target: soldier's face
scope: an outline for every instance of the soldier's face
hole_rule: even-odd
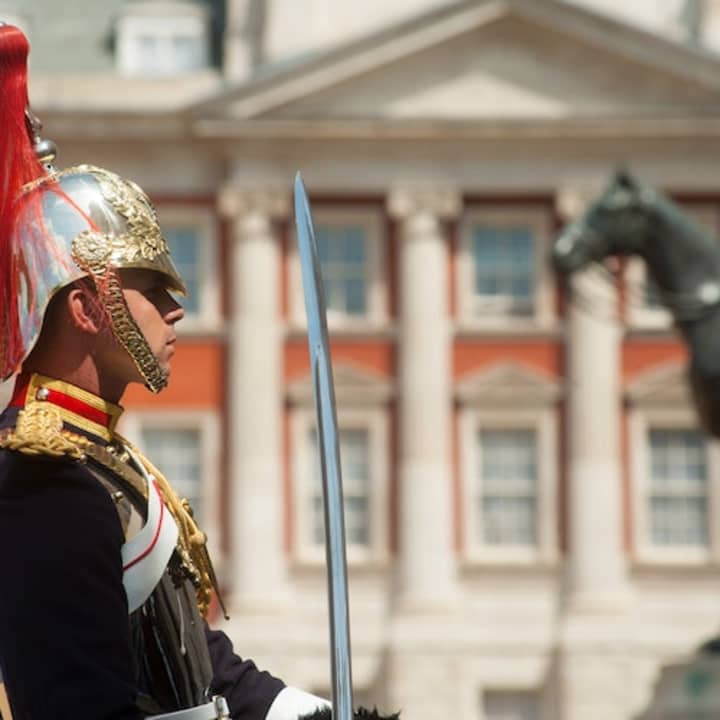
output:
[[[162,274],[148,270],[133,269],[121,271],[123,291],[130,312],[162,369],[169,373],[171,359],[175,351],[176,334],[174,324],[184,317],[184,310],[167,289],[167,282]]]

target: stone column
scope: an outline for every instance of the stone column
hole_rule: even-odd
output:
[[[604,277],[591,269],[575,273],[570,279],[571,295],[569,301],[566,346],[568,375],[567,394],[567,452],[569,532],[568,585],[570,606],[579,610],[619,610],[627,600],[628,583],[623,538],[622,470],[620,445],[621,420],[621,332],[616,288]],[[568,220],[584,206],[584,195],[566,192],[559,197],[559,206]]]
[[[220,211],[232,220],[231,263],[231,301],[229,329],[229,471],[232,483],[230,517],[232,545],[231,559],[233,594],[233,606],[251,610],[266,610],[274,606],[281,607],[286,590],[286,561],[283,548],[282,434],[282,357],[279,278],[280,274],[280,246],[272,220],[287,216],[290,198],[286,192],[242,190],[229,187],[221,191]]]
[[[608,609],[626,600],[627,586],[626,560],[623,544],[623,511],[620,439],[621,397],[621,333],[617,317],[617,298],[615,289],[605,279],[592,274],[592,270],[579,273],[571,280],[573,294],[584,302],[572,302],[569,309],[567,358],[568,362],[568,422],[569,536],[570,550],[569,561],[570,601],[579,608]]]
[[[420,610],[446,607],[456,588],[456,561],[452,539],[452,495],[450,433],[452,401],[451,388],[451,344],[449,311],[448,248],[441,220],[458,214],[462,200],[456,192],[445,190],[401,190],[392,191],[388,199],[389,212],[399,223],[399,380],[399,453],[400,509],[399,598],[402,606]]]
[[[620,443],[621,423],[621,329],[619,324],[617,290],[604,278],[591,270],[578,272],[570,278],[572,296],[569,300],[566,330],[567,384],[567,413],[568,543],[566,600],[560,627],[558,663],[558,700],[559,720],[603,720],[609,717],[629,717],[632,701],[631,685],[627,681],[627,658],[632,652],[632,622],[628,613],[630,596],[623,540],[623,511]],[[587,201],[595,194],[586,192],[581,196],[576,192],[559,198],[561,210],[572,207],[575,212],[564,214],[567,220],[587,206]]]

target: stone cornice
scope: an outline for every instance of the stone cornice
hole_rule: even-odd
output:
[[[381,377],[355,365],[344,363],[336,363],[333,370],[336,401],[355,405],[376,405],[386,402],[392,398],[394,394],[393,383],[388,379]],[[290,383],[287,389],[287,396],[289,401],[295,404],[308,404],[313,402],[313,389],[312,378],[309,374]]]
[[[483,369],[457,382],[455,389],[455,397],[460,403],[493,407],[503,406],[522,407],[532,406],[536,408],[540,406],[547,406],[559,400],[562,395],[562,388],[558,382],[528,367],[514,363],[501,363]]]
[[[218,195],[218,210],[223,217],[230,218],[236,218],[251,214],[257,214],[265,216],[269,219],[284,219],[290,214],[290,194],[288,188],[270,187],[259,187],[255,188],[239,187],[229,183],[221,189]]]
[[[709,115],[706,108],[693,113],[692,109],[682,108],[661,117],[638,114],[614,114],[557,118],[483,119],[472,121],[450,119],[350,119],[340,118],[304,120],[298,119],[238,121],[234,119],[210,118],[198,118],[192,122],[192,135],[198,139],[286,140],[291,141],[314,139],[332,140],[413,141],[441,140],[462,142],[473,141],[511,141],[542,142],[551,141],[574,142],[582,140],[626,141],[635,139],[680,140],[691,138],[720,138],[719,116]]]
[[[651,407],[674,408],[682,407],[689,408],[693,406],[693,402],[688,382],[686,366],[684,362],[673,362],[654,367],[636,377],[626,386],[624,394],[625,400],[635,406],[644,408]]]
[[[392,218],[403,220],[417,215],[427,213],[442,219],[452,218],[458,216],[462,208],[462,197],[458,190],[454,188],[435,186],[412,186],[408,185],[395,187],[388,193],[387,204],[388,211]]]

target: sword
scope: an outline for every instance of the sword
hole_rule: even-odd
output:
[[[330,626],[333,720],[352,720],[353,713],[346,551],[345,544],[344,513],[336,410],[323,287],[310,207],[301,175],[298,171],[294,185],[294,208],[308,326],[308,340],[313,380],[323,487],[328,591],[330,607]]]

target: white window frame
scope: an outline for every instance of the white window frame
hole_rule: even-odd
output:
[[[163,77],[182,76],[207,69],[210,64],[210,37],[209,18],[207,7],[169,0],[159,3],[147,1],[126,5],[117,22],[116,64],[119,72],[127,76]],[[138,51],[139,37],[151,35],[158,39],[166,40],[179,36],[193,36],[203,44],[204,55],[198,68],[191,70],[172,67],[171,58],[165,58],[157,68],[149,68],[140,63],[140,55]]]
[[[633,257],[628,261],[624,280],[627,302],[627,322],[632,329],[645,330],[672,330],[673,321],[671,312],[663,306],[657,307],[648,306],[640,297],[648,282],[648,273],[645,261],[637,257]],[[701,225],[715,234],[718,228],[718,211],[716,205],[692,204],[682,209]]]
[[[200,278],[200,294],[197,313],[186,313],[185,317],[176,326],[179,335],[211,333],[220,331],[222,327],[220,307],[220,296],[222,279],[219,272],[218,251],[219,236],[217,218],[211,209],[207,208],[171,205],[159,203],[156,208],[161,228],[167,228],[171,226],[191,226],[198,231],[199,244]]]
[[[458,321],[461,329],[476,330],[488,329],[513,332],[530,327],[545,329],[552,327],[555,321],[553,276],[547,261],[547,254],[552,233],[551,214],[547,209],[531,206],[510,206],[506,207],[471,207],[462,216],[460,240],[456,261]],[[477,297],[474,286],[474,260],[472,250],[472,230],[475,225],[486,225],[499,227],[524,225],[531,228],[535,242],[535,257],[536,281],[532,312],[527,316],[517,316],[504,312],[482,314],[476,313]]]
[[[369,565],[383,566],[388,561],[389,450],[388,439],[388,418],[383,406],[351,409],[339,409],[338,414],[338,425],[341,430],[346,427],[361,427],[368,430],[370,474],[369,497],[369,542],[367,547],[347,546],[348,563],[352,566]],[[302,406],[292,409],[291,426],[293,508],[293,554],[297,563],[311,565],[324,565],[326,561],[325,549],[310,542],[312,520],[307,501],[313,479],[309,475],[309,469],[313,466],[308,439],[310,433],[316,426],[315,410],[311,407]]]
[[[557,457],[558,453],[557,410],[553,405],[533,410],[525,410],[508,408],[487,410],[474,407],[465,407],[460,410],[459,426],[460,432],[463,523],[463,548],[464,560],[469,564],[554,564],[557,560],[557,478],[558,472]],[[492,430],[515,429],[530,429],[535,431],[537,442],[537,544],[530,547],[507,547],[486,545],[479,542],[481,519],[477,512],[477,507],[473,500],[477,493],[476,484],[483,481],[477,478],[475,470],[479,467],[477,436],[483,429]]]
[[[366,229],[367,235],[368,267],[367,312],[363,315],[354,316],[328,309],[328,325],[330,329],[351,331],[356,330],[380,329],[386,325],[389,316],[386,271],[386,250],[384,217],[380,209],[370,208],[330,208],[319,206],[313,209],[314,223],[316,227],[324,224],[347,225],[361,225]],[[293,230],[293,239],[289,253],[290,317],[292,324],[299,330],[307,327],[300,260]]]
[[[635,557],[639,563],[674,565],[704,565],[720,561],[720,519],[718,511],[720,507],[720,444],[706,436],[706,457],[708,477],[708,547],[662,547],[652,544],[650,537],[650,516],[648,504],[650,451],[648,443],[650,429],[699,429],[695,413],[688,408],[636,407],[631,409],[629,419],[629,446],[631,450],[631,468],[634,527],[633,536]]]
[[[216,570],[220,571],[222,567],[220,501],[220,424],[217,412],[212,410],[165,409],[161,410],[129,410],[124,413],[120,422],[120,431],[132,442],[142,450],[142,432],[144,428],[156,428],[164,430],[199,430],[201,452],[200,465],[202,473],[201,486],[203,508],[202,531],[207,535],[210,554],[216,561]],[[169,484],[173,487],[173,478],[168,477]],[[153,462],[153,458],[148,456],[149,461]]]

